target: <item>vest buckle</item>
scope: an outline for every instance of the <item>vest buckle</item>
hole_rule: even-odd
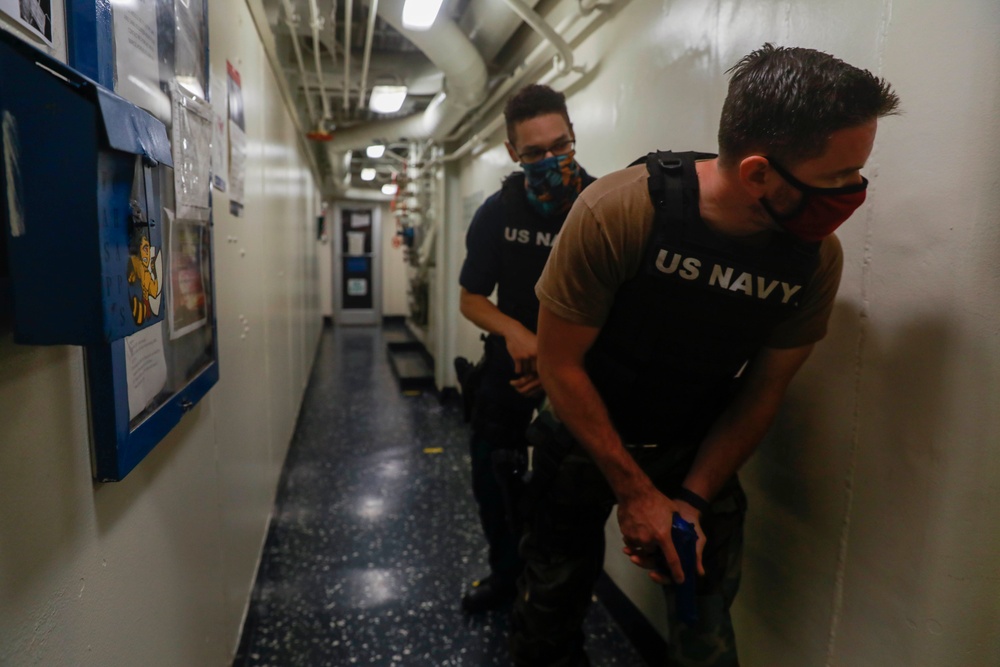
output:
[[[681,160],[677,158],[671,158],[667,159],[659,158],[657,161],[661,169],[665,172],[672,175],[681,173],[683,168]]]

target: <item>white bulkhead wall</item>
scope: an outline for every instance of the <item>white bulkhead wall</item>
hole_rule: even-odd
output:
[[[240,70],[248,134],[245,215],[237,219],[228,213],[228,195],[214,193],[214,263],[220,368],[220,382],[121,483],[95,485],[91,479],[85,376],[81,347],[19,347],[7,335],[0,338],[0,600],[0,665],[224,665],[232,660],[266,532],[281,469],[320,333],[315,220],[319,212],[317,190],[295,128],[245,3],[231,2],[217,8],[214,2],[209,14],[212,77],[225,77],[227,58]],[[64,57],[65,34],[61,3],[54,3],[55,56]]]
[[[743,665],[773,667],[895,665],[938,667],[1000,664],[1000,410],[1000,312],[996,296],[1000,286],[1000,193],[995,170],[1000,161],[1000,3],[984,0],[955,4],[853,0],[840,2],[662,0],[616,3],[612,17],[575,48],[575,60],[590,70],[567,90],[581,164],[595,175],[605,174],[654,149],[714,151],[728,68],[763,42],[819,48],[886,78],[901,97],[903,114],[881,120],[875,148],[865,172],[871,183],[868,201],[839,232],[845,251],[845,274],[828,334],[794,382],[777,423],[742,477],[750,499],[743,584],[734,610]],[[502,146],[502,126],[477,153],[461,161],[459,205],[449,212],[447,242],[461,263],[470,214],[514,167]],[[663,632],[662,602],[654,586],[620,554],[620,532],[609,522],[606,570]],[[455,308],[455,354],[479,358],[478,332]],[[550,24],[576,9],[577,3],[566,1],[549,11]]]

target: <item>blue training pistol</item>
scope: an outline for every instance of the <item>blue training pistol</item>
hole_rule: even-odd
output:
[[[676,512],[673,516],[671,534],[674,547],[680,560],[684,577],[684,582],[675,586],[675,593],[676,615],[679,620],[689,626],[696,625],[698,620],[697,603],[697,535],[694,525],[683,518]],[[657,570],[662,574],[669,577],[670,572],[662,551],[657,554]]]

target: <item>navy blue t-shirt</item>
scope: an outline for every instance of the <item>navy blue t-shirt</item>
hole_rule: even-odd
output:
[[[534,290],[566,215],[545,217],[537,213],[528,203],[524,190],[524,177],[522,172],[514,172],[506,178],[502,188],[487,199],[476,212],[468,230],[466,240],[467,255],[460,274],[459,282],[469,293],[490,296],[496,286],[498,290],[497,305],[500,311],[516,320],[533,332],[537,331],[538,301]],[[596,180],[581,169],[584,188]]]

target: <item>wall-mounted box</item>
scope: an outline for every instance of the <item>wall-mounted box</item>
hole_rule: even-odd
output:
[[[12,329],[17,343],[84,345],[94,478],[99,481],[121,481],[209,391],[219,378],[215,314],[211,217],[178,217],[170,136],[162,122],[73,69],[5,32],[0,34],[0,335]],[[97,55],[94,69],[112,79],[106,44],[77,39],[81,30],[74,30],[70,54]],[[67,15],[81,24],[86,38],[88,12],[110,23],[110,7],[99,5]],[[194,153],[208,155],[209,139],[182,132],[183,142],[200,141]],[[210,166],[203,162],[193,165],[197,176],[207,182]],[[164,15],[163,27],[174,35],[176,20]],[[200,207],[211,212],[210,193]],[[160,82],[165,95],[172,82]]]
[[[0,31],[0,121],[3,158],[0,162],[0,191],[15,339],[19,343],[90,345],[118,340],[163,320],[162,266],[157,257],[162,246],[159,168],[173,163],[166,128],[159,120],[70,68],[4,31]]]

